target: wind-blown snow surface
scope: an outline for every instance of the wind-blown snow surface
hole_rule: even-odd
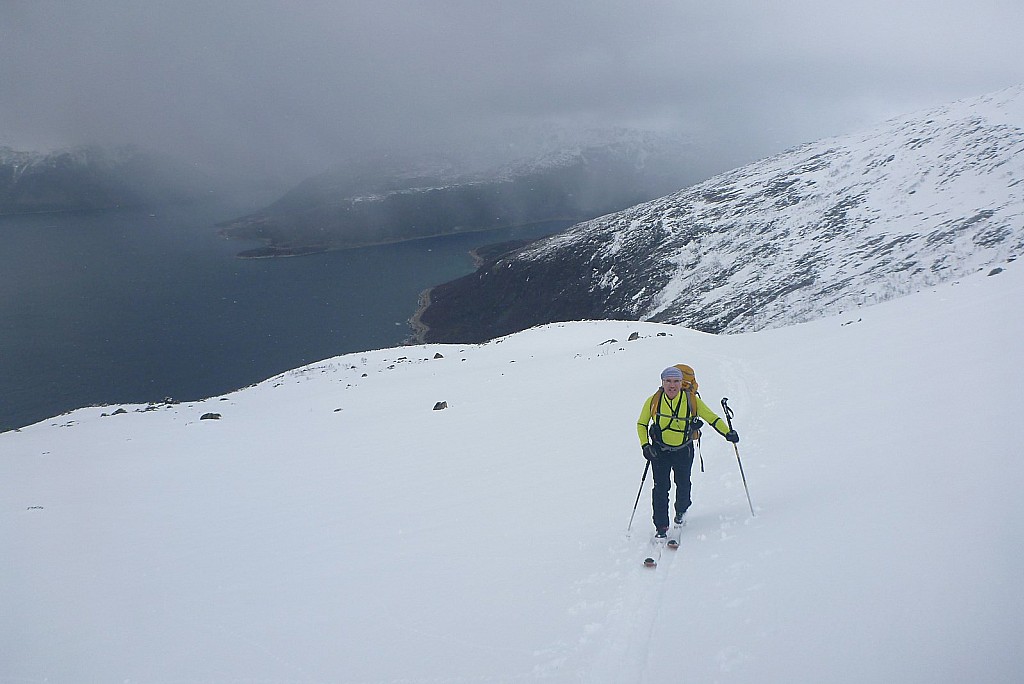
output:
[[[991,278],[981,274],[885,304],[806,324],[749,334],[713,336],[655,323],[579,322],[537,328],[481,346],[409,347],[338,357],[209,401],[101,417],[112,408],[88,408],[0,437],[0,682],[851,682],[1019,682],[1024,675],[1018,644],[1024,629],[1024,593],[1021,589],[1024,463],[1020,457],[1024,277],[1016,262]],[[744,467],[758,516],[750,517],[732,447],[712,433],[703,440],[704,474],[695,466],[694,507],[680,548],[653,571],[640,567],[650,528],[647,486],[631,538],[625,530],[643,467],[633,424],[662,367],[682,360],[696,367],[705,399],[714,407],[725,394],[735,410]],[[198,420],[205,411],[223,414],[221,420]]]

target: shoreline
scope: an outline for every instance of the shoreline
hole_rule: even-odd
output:
[[[265,246],[238,252],[235,258],[246,259],[267,259],[309,256],[337,251],[343,251],[425,240],[457,235],[480,234],[502,230],[523,228],[550,223],[568,223],[562,230],[578,222],[576,219],[544,219],[533,221],[492,227],[450,231],[431,234],[395,238],[377,241],[348,244],[322,244],[311,246],[285,247],[275,246],[272,238],[262,237],[245,237],[231,234],[231,225],[220,224],[217,234],[228,240],[246,240],[261,243]],[[474,263],[474,268],[478,268],[487,260],[477,254],[477,249],[485,249],[493,245],[488,244],[469,251]]]
[[[472,249],[468,252],[472,260],[473,272],[477,272],[487,263],[508,253],[513,250],[535,242],[536,239],[525,240],[521,239],[489,244]],[[426,344],[426,336],[429,332],[429,326],[422,321],[422,315],[430,307],[432,291],[440,285],[436,285],[423,291],[418,295],[416,311],[408,320],[412,332],[404,344],[408,345],[419,344]]]
[[[420,293],[417,300],[417,307],[414,313],[408,322],[412,329],[412,333],[405,344],[407,345],[426,344],[425,338],[429,330],[429,326],[423,323],[421,318],[426,309],[430,306],[431,299],[431,295],[433,288],[427,288]]]

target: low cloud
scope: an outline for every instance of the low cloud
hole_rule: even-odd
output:
[[[325,169],[350,154],[371,149],[453,150],[466,145],[496,144],[507,130],[542,123],[576,126],[634,126],[674,130],[696,137],[716,152],[714,164],[725,168],[825,136],[847,132],[895,115],[1023,82],[1024,54],[1014,29],[1024,24],[1024,7],[1005,1],[823,3],[819,2],[766,3],[504,2],[485,0],[298,2],[137,2],[110,0],[68,4],[14,0],[0,6],[0,144],[32,149],[98,142],[138,144],[242,176],[296,178]]]

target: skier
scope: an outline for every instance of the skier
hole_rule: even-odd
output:
[[[656,537],[664,538],[669,528],[669,492],[673,473],[676,486],[674,523],[683,524],[685,514],[691,504],[691,470],[694,458],[694,442],[704,421],[730,442],[738,443],[739,437],[735,430],[730,430],[728,424],[707,407],[696,392],[696,384],[690,368],[684,366],[688,372],[684,384],[684,374],[680,367],[672,366],[661,372],[662,387],[645,401],[638,422],[638,433],[644,457],[650,462],[654,481],[652,496],[653,520],[656,530]]]

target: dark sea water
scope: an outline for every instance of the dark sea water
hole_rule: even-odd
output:
[[[427,288],[473,271],[469,249],[510,239],[538,237],[561,229],[565,223],[451,236],[293,258],[246,260],[234,256],[253,244],[219,238],[214,224],[255,208],[212,205],[67,214],[0,217],[0,430],[21,427],[82,406],[157,401],[164,399],[193,400],[232,391],[292,368],[340,354],[398,345],[410,335],[408,320],[416,309],[418,293]]]

